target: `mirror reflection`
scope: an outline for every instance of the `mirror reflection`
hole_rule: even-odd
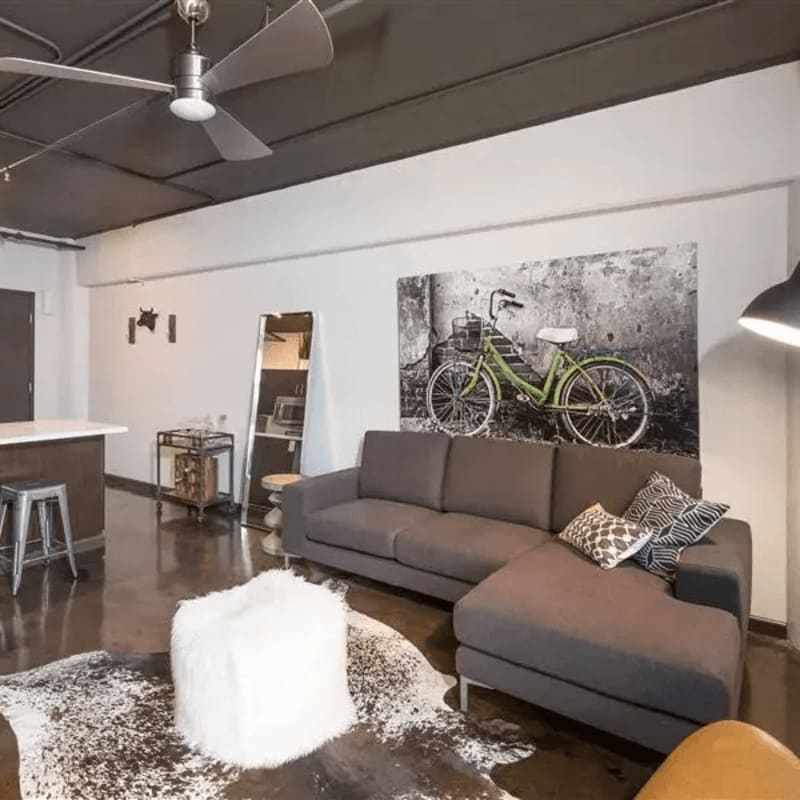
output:
[[[302,467],[302,448],[307,409],[307,394],[313,326],[313,313],[266,314],[261,319],[244,486],[243,491],[242,522],[249,526],[264,529],[270,533],[264,540],[264,551],[277,555],[283,555],[280,538],[282,518],[281,501],[283,487],[300,478]]]

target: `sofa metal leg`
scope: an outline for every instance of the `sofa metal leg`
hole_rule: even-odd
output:
[[[461,674],[459,677],[459,705],[462,713],[467,713],[469,700],[469,686],[476,686],[484,689],[493,690],[493,687],[483,683],[467,678]]]

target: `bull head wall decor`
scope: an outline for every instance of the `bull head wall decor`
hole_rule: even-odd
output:
[[[140,307],[140,315],[136,325],[140,327],[147,327],[152,332],[154,332],[156,325],[156,320],[159,315],[155,312],[152,306],[148,311]]]

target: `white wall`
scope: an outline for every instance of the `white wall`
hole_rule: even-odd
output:
[[[401,275],[451,269],[473,269],[520,261],[692,241],[699,243],[699,316],[701,447],[706,495],[732,503],[733,513],[752,522],[755,542],[754,614],[781,621],[786,620],[787,486],[787,387],[784,349],[744,333],[735,323],[740,311],[758,291],[786,275],[788,182],[800,173],[800,70],[790,64],[426,155],[89,238],[79,260],[79,279],[91,287],[90,416],[129,425],[131,433],[108,441],[108,470],[152,482],[154,432],[192,417],[225,414],[241,445],[248,415],[259,315],[266,312],[314,311],[317,315],[305,471],[313,473],[353,464],[362,432],[369,427],[396,427],[399,414],[395,281]],[[156,335],[139,329],[136,346],[126,344],[126,320],[141,306],[154,306],[163,315]],[[167,345],[164,316],[178,314],[178,344]],[[145,285],[121,283],[134,276],[147,279]]]
[[[91,290],[91,417],[128,424],[132,434],[108,440],[107,470],[141,480],[153,481],[152,443],[155,431],[189,417],[225,413],[240,443],[245,433],[260,313],[313,310],[318,316],[314,336],[314,378],[309,402],[310,416],[305,447],[307,471],[313,473],[354,464],[360,437],[366,428],[396,428],[399,416],[395,282],[399,276],[436,270],[471,269],[526,260],[691,241],[699,244],[699,329],[701,412],[701,447],[706,495],[732,503],[732,513],[752,521],[756,547],[754,614],[785,620],[786,578],[774,565],[786,562],[786,391],[784,351],[739,330],[735,319],[754,293],[785,274],[787,189],[775,188],[718,198],[387,247],[151,281],[142,285],[119,285]],[[126,319],[141,305],[178,315],[178,344],[168,345],[164,325],[154,334],[139,329],[135,347],[126,343]]]
[[[88,412],[88,366],[89,290],[77,285],[75,253],[37,246],[0,242],[0,288],[30,291],[36,292],[35,333],[35,365],[34,414],[36,418],[85,418]]]
[[[784,181],[800,175],[800,62],[795,62],[391,163],[163,219],[87,239],[88,251],[80,257],[80,281],[89,285],[183,273],[404,242],[629,206],[637,206]]]

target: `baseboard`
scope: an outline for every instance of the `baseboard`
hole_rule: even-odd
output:
[[[787,624],[762,618],[750,616],[749,627],[750,632],[782,640],[786,640],[788,636]]]
[[[101,533],[101,534],[83,539],[75,540],[74,543],[74,549],[76,553],[87,552],[101,549],[105,549],[106,543],[105,533]]]
[[[156,486],[150,483],[120,476],[109,473],[105,473],[105,478],[106,486],[112,488],[121,489],[139,495],[154,498],[156,494]]]

